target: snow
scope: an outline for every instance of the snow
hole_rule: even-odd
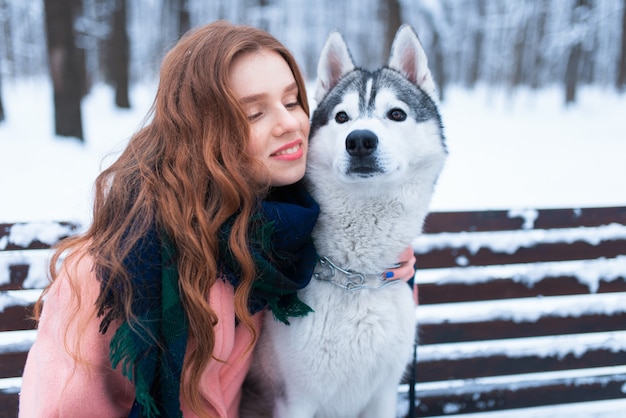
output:
[[[498,320],[518,322],[534,322],[541,318],[548,317],[577,317],[585,315],[613,315],[626,312],[626,292],[614,292],[585,295],[573,295],[526,298],[516,298],[513,303],[508,299],[432,304],[419,306],[416,310],[416,316],[420,325],[450,323],[459,324]]]
[[[11,306],[28,306],[34,303],[38,298],[42,291],[38,289],[36,290],[30,290],[8,291],[0,292],[0,313],[3,312],[6,307]]]
[[[520,418],[518,417],[531,418],[562,417],[573,418],[616,418],[621,416],[626,409],[626,399],[611,400],[590,402],[578,402],[553,406],[548,406],[522,409],[511,411],[499,411],[489,412],[478,414],[463,414],[455,415],[455,418]]]
[[[4,80],[2,91],[7,119],[0,124],[0,200],[0,222],[28,222],[73,221],[85,224],[89,222],[93,183],[97,175],[125,145],[131,134],[139,128],[153,98],[154,85],[141,85],[134,88],[131,102],[135,107],[129,111],[114,108],[113,91],[99,84],[83,102],[83,124],[86,140],[84,145],[74,138],[55,137],[53,133],[52,95],[50,85],[46,79],[33,79],[11,83]]]
[[[591,228],[582,227],[555,229],[536,229],[520,231],[470,232],[427,234],[417,237],[413,244],[414,250],[418,253],[426,253],[431,250],[454,247],[455,248],[467,248],[471,254],[475,254],[482,248],[488,248],[495,252],[513,254],[520,248],[526,248],[531,247],[539,241],[546,244],[557,243],[564,243],[585,242],[591,245],[598,245],[601,241],[626,239],[626,226],[615,223]]]
[[[601,281],[610,282],[623,277],[626,270],[626,256],[621,255],[614,258],[603,258],[588,260],[578,260],[551,262],[542,262],[518,264],[482,266],[470,266],[460,270],[456,268],[443,268],[418,270],[415,280],[417,284],[436,284],[441,285],[455,283],[463,283],[468,284],[485,282],[497,279],[509,279],[532,288],[538,282],[547,278],[574,277],[582,284],[588,287],[590,293],[596,293]]]
[[[543,358],[548,357],[564,358],[568,355],[572,355],[578,358],[584,355],[589,351],[600,350],[609,350],[613,352],[626,352],[626,331],[613,331],[611,332],[597,332],[593,333],[556,335],[526,338],[505,339],[443,344],[432,344],[418,346],[418,358],[422,361],[432,361],[470,359],[502,355],[511,359],[532,356]]]
[[[17,352],[28,350],[35,341],[37,330],[20,330],[18,331],[2,331],[2,338],[0,341],[0,354],[4,353]],[[4,379],[0,379],[1,383]]]
[[[57,242],[61,237],[66,236],[72,233],[72,228],[68,225],[62,225],[57,223],[43,222],[31,222],[27,223],[18,223],[12,226],[9,235],[5,236],[0,239],[0,250],[4,250],[9,243],[25,247],[34,241],[39,241],[46,244],[51,245]]]
[[[539,216],[539,212],[535,209],[527,208],[515,208],[508,211],[508,218],[512,218],[521,217],[524,221],[521,229],[531,229],[534,227],[534,223],[538,216]]]
[[[562,105],[562,92],[557,89],[535,93],[521,90],[508,96],[504,93],[481,88],[471,92],[451,89],[443,106],[442,113],[450,154],[436,190],[431,208],[435,210],[496,209],[610,206],[623,206],[626,202],[626,189],[623,184],[626,173],[623,157],[626,145],[626,97],[597,90],[583,90],[578,104],[567,108]]]
[[[30,250],[20,251],[0,251],[0,285],[7,284],[10,282],[10,265],[29,265],[28,273],[23,282],[23,288],[27,289],[36,288],[40,289],[44,287],[48,284],[48,262],[51,255],[51,250]]]
[[[562,103],[562,92],[558,89],[535,92],[522,90],[512,93],[481,88],[470,91],[450,87],[442,104],[442,113],[450,155],[436,188],[431,210],[512,209],[511,216],[526,216],[527,222],[532,222],[532,208],[607,206],[626,206],[626,189],[623,185],[626,169],[623,159],[626,151],[626,96],[599,89],[585,89],[580,92],[579,104],[566,108]],[[60,138],[53,135],[52,93],[47,79],[24,80],[3,80],[3,97],[7,119],[0,124],[0,197],[0,222],[44,221],[59,220],[89,223],[93,183],[96,176],[124,146],[131,134],[140,127],[153,99],[156,86],[152,82],[135,86],[131,92],[132,110],[114,109],[112,89],[97,84],[83,102],[83,123],[86,139],[85,145],[73,138]]]

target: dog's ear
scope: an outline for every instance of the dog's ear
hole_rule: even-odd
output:
[[[345,74],[355,69],[354,63],[346,43],[340,33],[336,31],[330,34],[322,50],[317,71],[317,82],[315,95],[315,99],[318,105],[325,96],[339,81]]]
[[[388,66],[393,69],[403,74],[407,79],[427,93],[434,99],[437,99],[435,83],[428,67],[427,57],[415,31],[407,24],[403,24],[398,30],[392,44]]]

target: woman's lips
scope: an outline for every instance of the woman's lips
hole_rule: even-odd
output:
[[[275,152],[271,154],[271,157],[277,159],[282,160],[291,161],[299,159],[303,156],[304,151],[302,145],[302,141],[298,140],[291,143],[287,144],[279,149]]]

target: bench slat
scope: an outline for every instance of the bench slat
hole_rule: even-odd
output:
[[[15,418],[18,412],[19,398],[18,394],[14,393],[7,393],[0,390],[0,418]]]
[[[580,282],[579,278],[568,276],[546,278],[535,283],[532,287],[513,279],[495,279],[482,283],[448,283],[444,285],[430,284],[419,284],[420,297],[419,301],[421,305],[444,303],[502,299],[512,299],[542,296],[553,296],[573,294],[581,295],[590,293],[588,286]],[[626,292],[626,277],[621,277],[610,281],[599,281],[596,293]]]
[[[606,224],[610,222],[615,222],[626,225],[626,207],[602,207],[598,208],[570,209],[547,209],[520,211],[504,211],[500,210],[463,212],[431,212],[425,220],[424,232],[428,234],[444,232],[517,230],[522,228],[525,224],[526,219],[535,219],[531,227],[540,229],[567,228],[582,226],[587,227],[594,227]]]
[[[418,382],[435,381],[441,379],[442,375],[452,379],[469,379],[480,377],[546,371],[568,370],[579,368],[613,366],[626,363],[626,351],[615,352],[607,349],[589,350],[584,354],[579,356],[569,354],[562,358],[551,356],[542,357],[538,356],[530,356],[519,358],[513,358],[503,355],[480,358],[453,360],[448,359],[439,361],[419,363],[417,367]]]
[[[0,354],[0,378],[4,378],[17,377],[22,376],[24,369],[27,357],[28,351],[20,351],[18,352],[13,352]]]
[[[0,292],[0,331],[7,331],[31,329],[35,326],[34,322],[30,319],[33,306],[35,302],[41,294],[41,290],[37,289],[31,290],[4,291]]]
[[[4,331],[23,330],[35,329],[36,325],[35,321],[31,319],[33,304],[28,306],[13,306],[7,307],[2,311],[0,311],[0,332]]]
[[[626,364],[626,330],[618,331],[535,337],[459,343],[424,345],[418,346],[418,382],[441,380],[441,375],[451,379],[464,379],[491,376],[611,366]]]
[[[503,376],[492,378],[421,383],[416,385],[419,402],[416,408],[419,416],[432,416],[491,411],[578,402],[596,401],[623,398],[622,388],[626,382],[626,366],[591,369],[580,369],[563,372],[551,372],[522,375]]]
[[[597,259],[601,257],[612,258],[626,254],[626,239],[604,241],[596,245],[585,242],[545,244],[539,242],[528,248],[519,248],[513,253],[502,252],[487,248],[481,248],[475,252],[465,247],[437,249],[429,250],[427,254],[416,251],[418,269],[495,265],[561,261]]]
[[[621,330],[626,328],[626,292],[584,295],[574,295],[533,298],[523,298],[512,300],[502,300],[440,304],[418,306],[416,310],[419,334],[421,344],[499,339],[546,335],[572,334],[587,332]]]
[[[494,340],[502,338],[515,338],[576,333],[622,330],[626,329],[626,313],[620,313],[611,315],[599,314],[584,315],[576,318],[545,317],[533,322],[517,322],[510,320],[495,320],[488,323],[482,322],[471,322],[451,324],[446,323],[440,324],[427,324],[419,326],[420,344],[437,344],[449,342],[455,342],[485,340]]]

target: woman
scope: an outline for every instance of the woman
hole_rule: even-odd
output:
[[[58,249],[51,262],[52,282],[38,303],[39,332],[26,363],[20,401],[20,417],[91,416],[113,417],[136,416],[236,417],[241,385],[247,372],[264,307],[269,307],[277,318],[308,314],[309,309],[296,297],[296,291],[307,284],[317,259],[309,236],[319,209],[300,184],[305,170],[309,121],[304,80],[292,55],[273,36],[253,28],[216,22],[189,33],[165,57],[150,122],[133,136],[119,159],[97,177],[93,222],[86,234],[68,239]],[[404,266],[394,271],[397,277],[408,277],[413,271],[410,250]]]

